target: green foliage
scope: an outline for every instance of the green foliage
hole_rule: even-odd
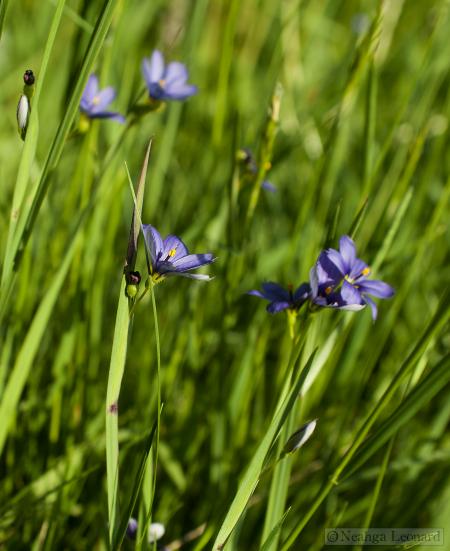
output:
[[[450,175],[449,138],[450,80],[449,12],[447,2],[372,2],[361,0],[138,1],[34,1],[0,2],[3,125],[0,130],[0,268],[0,549],[155,549],[144,536],[151,522],[162,522],[167,530],[162,542],[187,549],[265,550],[322,549],[325,528],[336,526],[443,527],[448,516],[450,388],[448,323]],[[379,319],[373,324],[369,312],[321,311],[297,317],[293,341],[285,313],[269,316],[262,302],[244,293],[268,280],[296,286],[306,280],[321,248],[335,246],[341,234],[353,235],[360,256],[397,291],[393,299],[379,302]],[[147,99],[139,64],[155,48],[186,66],[199,95],[128,120],[126,124],[94,119],[86,134],[79,133],[78,106],[89,72],[118,91],[112,108],[125,114]],[[148,267],[142,239],[139,235],[140,218],[166,234],[178,234],[193,252],[213,252],[218,260],[206,269],[215,279],[208,283],[170,277],[143,296]],[[17,136],[16,109],[26,68],[35,71],[36,86],[25,143]],[[279,459],[287,437],[307,420],[318,418],[316,431],[299,451]],[[135,269],[143,276],[136,297],[126,296],[126,274]],[[129,514],[140,520],[137,541],[122,540]],[[250,147],[258,166],[247,172],[236,152]],[[259,186],[268,178],[278,189],[272,194]],[[137,193],[131,194],[127,166]]]

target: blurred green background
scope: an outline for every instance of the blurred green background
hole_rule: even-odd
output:
[[[142,221],[182,237],[192,252],[213,252],[218,260],[206,271],[216,278],[208,283],[172,278],[155,288],[160,333],[163,407],[153,520],[165,523],[167,545],[206,523],[204,536],[183,543],[183,549],[210,549],[248,464],[269,425],[286,378],[290,344],[285,315],[269,316],[262,302],[244,294],[269,280],[300,285],[324,246],[338,247],[338,237],[354,230],[358,254],[376,269],[374,276],[392,284],[397,296],[380,304],[378,321],[373,325],[368,309],[355,314],[329,310],[313,315],[302,358],[318,347],[309,379],[290,417],[291,429],[318,417],[316,432],[302,450],[287,458],[277,508],[290,510],[269,549],[278,549],[297,525],[359,429],[429,325],[433,328],[410,372],[387,405],[374,429],[439,365],[447,366],[430,396],[420,390],[409,415],[384,444],[326,497],[292,549],[323,549],[325,527],[364,526],[372,507],[371,527],[449,527],[450,509],[449,369],[448,304],[441,299],[449,283],[449,84],[450,78],[449,5],[447,1],[292,0],[128,1],[105,2],[114,9],[112,22],[92,66],[103,87],[111,84],[118,92],[112,108],[125,114],[146,93],[139,65],[157,47],[168,61],[183,61],[200,92],[185,102],[172,102],[125,127],[110,121],[94,121],[87,135],[78,134],[76,118],[47,179],[48,187],[15,275],[4,288],[0,332],[0,408],[13,402],[3,423],[0,462],[0,549],[108,549],[108,520],[105,456],[105,400],[117,305],[133,207],[125,165],[137,183],[149,139],[152,143]],[[0,129],[0,259],[7,258],[9,222],[27,214],[59,126],[66,113],[103,1],[58,2],[64,8],[44,79],[40,82],[40,70],[57,3],[24,1],[0,3],[3,22],[0,49],[2,123]],[[120,474],[119,499],[122,506],[132,489],[143,441],[154,423],[157,407],[155,337],[151,302],[147,296],[135,309],[119,403]],[[268,178],[277,188],[275,194],[262,190],[251,224],[243,223],[252,183],[242,187],[235,212],[229,214],[232,179],[243,172],[236,160],[237,149],[248,146],[260,160],[272,95],[281,91],[281,107]],[[267,536],[267,510],[273,470],[267,470],[262,477],[225,549],[258,550]],[[15,112],[25,69],[34,69],[40,90],[36,150],[28,161],[16,127]],[[27,183],[19,212],[12,207],[18,178]],[[147,485],[137,496],[135,516],[142,515],[149,498]],[[143,241],[139,244],[138,269],[146,276]],[[27,171],[18,177],[21,162]],[[136,544],[126,539],[124,549]]]

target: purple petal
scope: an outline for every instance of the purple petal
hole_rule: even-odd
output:
[[[366,272],[366,276],[370,274],[370,270],[368,265],[363,261],[359,259],[356,259],[350,270],[348,274],[351,279],[355,280],[361,278],[365,278],[364,272]]]
[[[377,313],[378,311],[377,306],[373,300],[368,297],[364,297],[365,302],[370,306],[372,315],[372,320],[375,321],[377,317]]]
[[[114,120],[121,123],[125,123],[125,117],[120,114],[116,112],[105,111],[99,112],[98,113],[90,111],[86,111],[86,114],[92,119],[98,118],[99,119],[107,119]]]
[[[127,528],[126,531],[127,536],[132,539],[135,539],[137,531],[138,525],[137,520],[131,517],[128,522]]]
[[[359,291],[352,285],[346,281],[344,281],[342,286],[341,293],[342,300],[343,300],[345,305],[360,305],[362,301],[361,295]]]
[[[327,265],[324,260],[320,261],[324,268],[329,274],[333,273],[333,270],[330,264],[334,265],[334,271],[340,271],[341,277],[346,274],[346,264],[342,256],[339,252],[334,249],[330,249],[325,250],[325,255],[329,262]],[[332,278],[335,279],[336,275]]]
[[[151,64],[149,59],[144,57],[141,63],[141,69],[144,80],[147,87],[148,88],[149,88],[152,82],[151,77]]]
[[[328,304],[327,299],[323,297],[319,296],[315,296],[317,297],[312,297],[312,302],[317,305],[324,307],[335,307],[337,306],[337,304],[334,306],[332,304]]]
[[[93,111],[102,111],[115,99],[116,93],[113,87],[108,86],[96,94],[92,101],[96,101],[93,106]]]
[[[159,233],[153,226],[149,225],[143,225],[142,228],[146,245],[151,257],[152,264],[155,265],[161,254],[163,250],[163,241]]]
[[[171,62],[167,66],[163,77],[166,83],[167,87],[172,84],[179,83],[183,84],[187,81],[188,77],[188,73],[185,65],[179,62]]]
[[[318,285],[330,285],[334,286],[339,284],[345,274],[340,269],[344,267],[343,264],[342,258],[337,251],[330,249],[329,250],[321,253],[317,263],[317,267]],[[335,256],[337,261],[339,266],[332,260]],[[332,251],[337,254],[332,254],[330,259],[329,251]]]
[[[382,281],[376,280],[365,280],[358,284],[359,290],[363,293],[368,293],[376,297],[381,298],[389,298],[394,295],[394,291],[392,287],[386,283]]]
[[[179,272],[183,272],[194,269],[213,262],[215,259],[213,254],[208,253],[206,254],[191,254],[178,259],[172,263],[173,271]]]
[[[262,188],[268,191],[273,193],[277,191],[277,187],[267,180],[264,180],[261,185]]]
[[[167,84],[165,87],[165,98],[167,99],[182,100],[186,99],[191,96],[197,94],[198,90],[197,86],[193,85],[177,83]]]
[[[317,297],[318,293],[318,288],[319,282],[318,278],[317,269],[318,263],[310,269],[310,280],[311,294],[314,300]]]
[[[90,103],[98,91],[98,79],[96,75],[95,74],[91,74],[88,79],[86,86],[83,92],[82,98],[82,102]]]
[[[359,311],[365,308],[366,304],[348,304],[347,305],[339,306],[341,305],[336,305],[334,306],[341,310],[352,311]]]
[[[164,59],[162,53],[158,50],[154,50],[152,54],[151,58],[144,58],[142,64],[142,70],[144,79],[148,85],[153,82],[157,82],[163,78],[164,72]]]
[[[356,258],[356,250],[355,245],[352,239],[348,236],[341,236],[339,243],[339,248],[340,254],[344,261],[345,265],[345,273],[348,273],[352,268],[355,262]]]
[[[282,301],[274,301],[268,305],[266,309],[269,313],[274,314],[289,308],[292,304],[290,302]]]
[[[181,239],[174,235],[169,235],[164,239],[163,246],[163,250],[162,257],[164,258],[168,256],[170,251],[174,250],[175,254],[169,258],[171,262],[173,262],[178,259],[187,255],[188,255],[188,250],[186,246]]]
[[[294,293],[293,297],[296,302],[303,299],[306,300],[311,292],[311,288],[309,284],[307,283],[302,283],[297,289]]]
[[[118,113],[116,113],[112,112],[108,118],[117,122],[124,124],[126,120],[124,116]]]
[[[245,293],[247,294],[259,297],[260,298],[266,299],[265,295],[260,292],[261,291],[256,290],[252,290]]]
[[[289,291],[285,289],[280,285],[274,282],[265,282],[261,285],[265,296],[268,300],[275,301],[290,301],[290,296]]]
[[[174,275],[202,281],[210,281],[214,278],[206,274],[194,274],[186,272],[169,272],[165,275]]]

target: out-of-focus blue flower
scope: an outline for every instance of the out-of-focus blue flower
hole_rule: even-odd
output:
[[[252,152],[249,148],[243,148],[238,151],[238,159],[245,165],[245,169],[252,175],[255,176],[258,172],[258,166]],[[268,191],[273,193],[277,191],[277,187],[268,180],[264,180],[260,186],[267,191]],[[270,169],[270,166],[267,168]]]
[[[373,321],[377,316],[377,306],[368,295],[372,295],[379,298],[391,298],[395,292],[386,282],[367,279],[371,271],[367,264],[356,257],[356,249],[353,240],[347,236],[341,236],[339,244],[339,251],[331,248],[322,252],[310,273],[311,297],[313,303],[322,306],[348,310],[360,310],[368,304],[371,308]]]
[[[87,117],[92,119],[97,118],[111,119],[121,123],[125,123],[125,118],[120,114],[116,112],[107,111],[106,108],[114,99],[116,94],[114,88],[110,86],[100,90],[97,76],[91,73],[83,93],[80,104],[80,109]]]
[[[270,304],[266,308],[269,313],[274,314],[286,310],[298,310],[309,297],[310,291],[310,285],[307,283],[302,283],[294,292],[292,286],[290,286],[286,289],[277,283],[271,282],[266,282],[262,284],[262,291],[254,290],[249,291],[248,294],[262,298],[270,301]]]
[[[169,235],[163,240],[159,232],[152,225],[143,225],[142,228],[148,254],[147,256],[149,265],[150,275],[154,283],[159,282],[167,276],[177,275],[194,279],[207,281],[212,278],[205,274],[195,274],[189,273],[190,271],[211,263],[215,260],[213,254],[189,254],[188,249],[180,238],[174,235]]]
[[[150,544],[155,542],[162,538],[165,533],[165,526],[161,523],[151,523],[148,528],[147,539]],[[126,533],[130,539],[135,540],[137,534],[138,524],[135,518],[131,517],[128,522]]]
[[[171,62],[166,67],[162,53],[158,50],[154,50],[150,58],[144,58],[142,62],[142,70],[145,82],[151,99],[160,101],[169,100],[183,100],[197,93],[198,90],[196,86],[187,83],[188,77],[188,72],[186,66],[179,62]]]
[[[126,534],[130,539],[135,540],[137,532],[138,526],[137,520],[135,518],[131,517],[128,522],[127,528],[126,530]]]
[[[267,191],[272,192],[270,193],[275,193],[277,190],[276,186],[269,181],[268,180],[264,180],[261,185],[261,187]]]

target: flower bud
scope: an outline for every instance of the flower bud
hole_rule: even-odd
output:
[[[159,523],[155,522],[157,523],[151,523],[148,529],[148,535],[147,533],[148,541],[149,543],[153,543],[157,541],[162,538],[165,533],[165,528],[163,524]]]
[[[128,272],[126,275],[127,286],[125,291],[128,298],[133,298],[137,295],[140,281],[141,281],[141,275],[137,270],[132,272]]]
[[[151,523],[148,528],[147,537],[148,543],[151,544],[157,541],[163,537],[165,533],[165,528],[163,524],[157,522],[155,523]],[[126,533],[127,537],[135,541],[136,537],[138,528],[138,524],[135,518],[131,517],[128,522]]]
[[[21,95],[18,103],[16,115],[17,115],[17,121],[19,134],[23,140],[25,139],[29,118],[30,110],[30,106],[29,101],[26,95]]]
[[[131,517],[128,522],[127,528],[126,530],[126,534],[130,539],[135,540],[138,526],[137,520],[135,518]]]
[[[283,455],[287,454],[292,453],[302,447],[311,436],[315,430],[317,419],[315,419],[304,424],[300,429],[293,433],[286,443],[283,449]]]

